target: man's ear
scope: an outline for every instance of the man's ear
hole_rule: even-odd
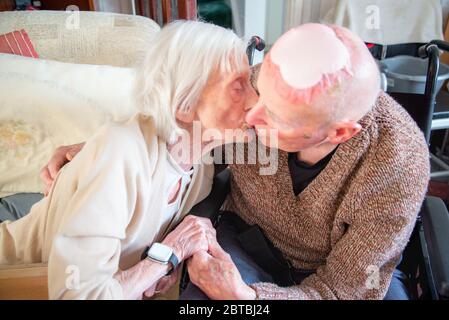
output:
[[[336,145],[341,144],[349,140],[358,134],[362,129],[361,125],[354,121],[343,121],[334,124],[329,131],[328,136],[329,142]]]

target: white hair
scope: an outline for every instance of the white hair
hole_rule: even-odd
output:
[[[174,134],[178,134],[182,132],[176,120],[176,111],[193,112],[208,80],[213,73],[223,74],[235,71],[240,72],[244,69],[246,45],[233,31],[212,24],[196,21],[176,21],[166,26],[154,37],[148,53],[141,68],[138,72],[135,95],[139,112],[154,119],[158,135],[167,141],[171,140]]]

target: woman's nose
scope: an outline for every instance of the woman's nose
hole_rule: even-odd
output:
[[[267,123],[264,120],[264,109],[262,105],[263,104],[256,104],[247,114],[245,119],[247,124],[251,126],[254,126]]]

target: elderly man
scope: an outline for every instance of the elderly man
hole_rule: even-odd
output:
[[[191,282],[182,295],[182,299],[379,299],[407,299],[406,291],[396,268],[410,236],[427,187],[429,176],[428,150],[422,134],[408,114],[389,96],[380,92],[377,66],[362,41],[345,28],[308,23],[292,30],[280,38],[266,57],[256,81],[261,98],[246,116],[247,124],[254,126],[259,137],[266,145],[279,147],[279,168],[274,175],[260,176],[261,165],[231,165],[231,191],[217,225],[217,241],[212,240],[208,250],[197,253],[187,262]],[[63,156],[57,154],[50,164],[56,168],[66,161],[65,152],[77,151],[76,145],[63,149]],[[265,129],[277,129],[278,140],[273,142]]]
[[[220,299],[406,299],[407,295],[396,268],[410,236],[427,187],[429,176],[428,150],[422,134],[412,119],[397,103],[379,89],[379,73],[374,60],[361,40],[347,29],[316,24],[308,24],[289,31],[278,40],[263,62],[257,83],[260,96],[259,103],[246,115],[248,124],[254,126],[260,139],[270,145],[265,129],[278,129],[279,167],[275,176],[259,176],[259,165],[231,165],[231,191],[217,229],[218,244],[208,252],[197,253],[188,263],[190,278],[209,298]],[[203,297],[191,284],[181,297],[187,299],[198,299]]]

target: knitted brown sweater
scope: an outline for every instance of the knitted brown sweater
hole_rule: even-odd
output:
[[[291,263],[295,268],[317,270],[297,286],[282,288],[272,283],[258,283],[252,286],[256,291],[259,299],[383,299],[390,283],[393,272],[408,241],[425,194],[429,178],[429,154],[423,135],[404,109],[386,94],[381,94],[372,110],[360,122],[363,128],[360,134],[340,146],[325,169],[300,195],[295,196],[288,166],[288,154],[279,150],[279,167],[277,173],[271,176],[259,176],[259,165],[231,165],[231,192],[225,204],[226,209],[235,212],[250,225],[257,224],[263,229],[266,235]]]

